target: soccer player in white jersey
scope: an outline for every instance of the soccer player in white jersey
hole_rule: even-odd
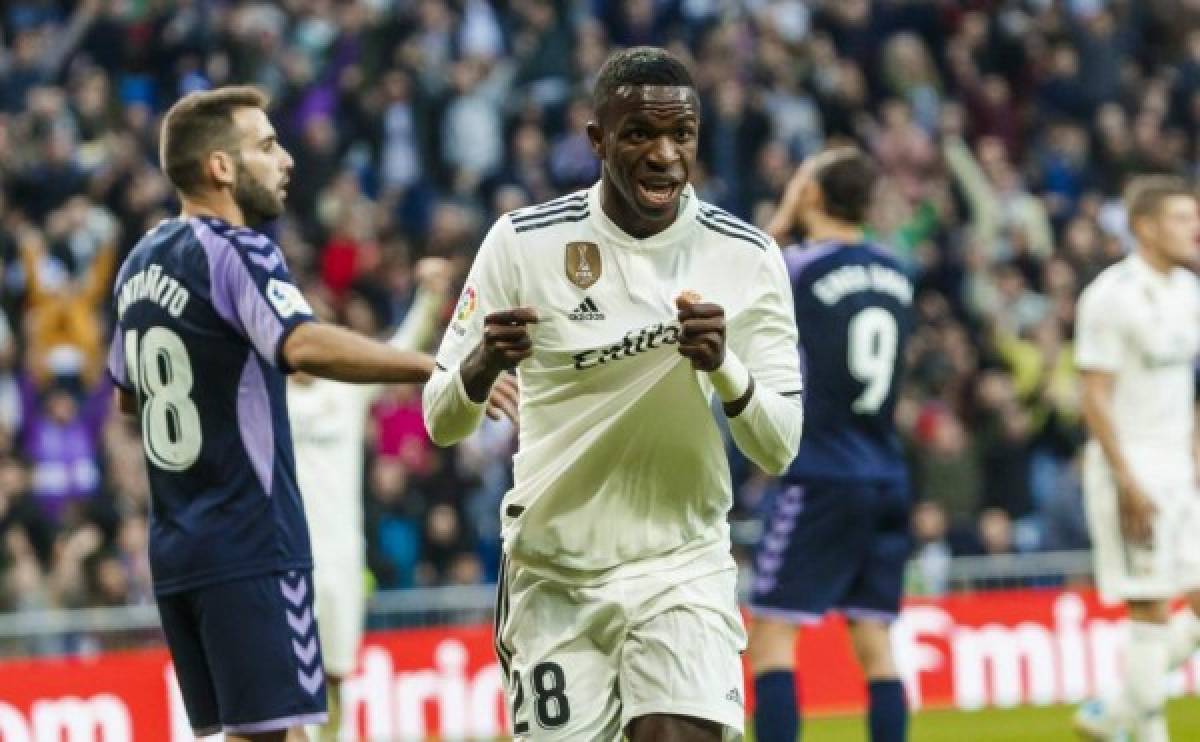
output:
[[[1075,716],[1076,729],[1092,739],[1115,739],[1130,729],[1140,742],[1160,742],[1168,738],[1164,712],[1168,672],[1191,656],[1200,640],[1200,526],[1194,410],[1194,365],[1200,345],[1200,282],[1192,271],[1200,244],[1200,210],[1194,193],[1183,180],[1162,176],[1135,178],[1126,193],[1129,222],[1138,246],[1132,254],[1103,272],[1082,292],[1077,311],[1076,360],[1082,374],[1083,410],[1091,437],[1085,451],[1084,476],[1085,499],[1099,590],[1106,599],[1125,601],[1130,617],[1129,643],[1124,654],[1121,692],[1113,698],[1085,703]],[[1189,607],[1169,621],[1169,601],[1182,594],[1188,597]]]
[[[514,485],[502,503],[504,554],[498,595],[496,648],[507,684],[515,736],[520,739],[668,741],[741,738],[745,712],[741,661],[746,636],[736,601],[736,576],[726,516],[733,500],[727,461],[710,400],[719,396],[735,442],[748,457],[773,475],[783,471],[797,452],[802,426],[801,383],[791,291],[781,253],[769,236],[697,198],[688,182],[696,155],[701,112],[687,67],[664,50],[644,47],[614,52],[599,71],[588,137],[603,166],[601,180],[589,190],[507,214],[495,223],[480,248],[424,397],[426,423],[435,442],[448,446],[476,428],[490,384],[503,370],[516,367],[520,382],[519,450],[514,459]]]
[[[328,720],[314,736],[322,742],[336,741],[341,722],[340,690],[343,679],[353,671],[362,637],[365,614],[365,540],[363,532],[363,449],[370,407],[384,386],[344,384],[296,372],[288,379],[287,402],[291,421],[297,473],[313,548],[315,605],[328,694]],[[437,325],[439,309],[444,305],[450,278],[448,262],[440,258],[423,258],[415,267],[418,289],[403,323],[388,343],[400,350],[422,350]],[[318,301],[312,302],[317,315],[328,314]]]

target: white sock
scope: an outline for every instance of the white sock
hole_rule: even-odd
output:
[[[1174,670],[1190,659],[1200,645],[1200,620],[1189,606],[1173,616],[1168,625],[1169,667]]]
[[[1134,726],[1138,742],[1164,742],[1167,738],[1163,714],[1167,693],[1167,677],[1169,670],[1169,628],[1165,625],[1131,620],[1129,627],[1129,640],[1124,656],[1124,697],[1129,709],[1133,712]]]

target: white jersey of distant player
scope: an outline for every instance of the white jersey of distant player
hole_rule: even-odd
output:
[[[479,342],[486,313],[527,305],[537,309],[540,322],[530,326],[535,352],[518,367],[521,392],[518,454],[514,457],[514,486],[502,503],[505,551],[525,567],[580,581],[672,568],[713,547],[728,552],[727,514],[732,502],[730,475],[722,437],[712,411],[713,386],[678,351],[677,295],[688,289],[725,308],[730,348],[757,380],[756,400],[733,425],[768,427],[785,418],[795,426],[790,458],[799,435],[801,382],[792,296],[780,250],[769,236],[698,200],[687,186],[677,220],[663,232],[638,240],[622,232],[601,209],[598,184],[591,189],[500,218],[484,240],[437,358],[440,367],[424,391],[427,421],[465,397],[457,365]]]
[[[287,393],[289,415],[291,420],[297,472],[311,537],[314,560],[317,565],[361,565],[364,560],[365,546],[362,503],[364,438],[375,387],[348,384],[317,378],[308,383],[289,382]]]
[[[1136,252],[1102,272],[1084,291],[1077,307],[1076,358],[1080,369],[1111,372],[1115,382],[1110,413],[1119,445],[1135,476],[1148,481],[1169,479],[1192,482],[1195,475],[1193,452],[1195,362],[1200,351],[1200,280],[1191,272],[1179,267],[1164,275],[1156,271]],[[1087,455],[1092,462],[1104,461],[1097,442],[1091,441]]]

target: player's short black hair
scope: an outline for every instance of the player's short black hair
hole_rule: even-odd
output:
[[[594,109],[598,111],[618,87],[628,85],[663,85],[696,88],[690,72],[684,63],[669,51],[660,47],[640,46],[615,51],[605,60],[597,76],[592,99]]]
[[[878,169],[870,157],[856,147],[842,147],[824,154],[825,160],[819,164],[814,175],[822,196],[823,211],[831,217],[852,224],[862,224],[866,219],[878,176]]]

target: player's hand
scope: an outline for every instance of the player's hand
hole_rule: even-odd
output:
[[[767,228],[767,232],[782,246],[790,241],[790,236],[796,228],[800,220],[800,204],[803,191],[810,178],[807,169],[800,167],[793,173],[786,186],[778,206]]]
[[[1118,504],[1120,524],[1123,536],[1129,543],[1148,545],[1153,541],[1154,520],[1157,514],[1157,506],[1131,477],[1125,477],[1118,487]]]
[[[720,305],[700,301],[700,297],[692,292],[686,292],[676,299],[681,332],[678,348],[679,353],[689,359],[696,370],[708,372],[714,371],[721,366],[725,358],[726,330],[724,310]]]
[[[493,385],[488,398],[487,415],[494,420],[499,420],[506,417],[514,423],[518,422],[519,387],[515,375],[507,373],[502,373]]]
[[[530,307],[518,307],[491,313],[484,318],[483,337],[479,345],[483,358],[483,364],[487,369],[504,370],[512,370],[519,363],[532,355],[533,344],[527,325],[538,323],[537,311]]]
[[[467,357],[460,368],[464,387],[469,397],[477,403],[481,403],[488,398],[493,382],[505,371],[514,369],[519,363],[532,355],[533,345],[527,326],[538,322],[537,311],[530,307],[518,307],[491,313],[484,317],[483,338]]]
[[[414,276],[419,286],[437,296],[447,295],[450,287],[453,270],[452,265],[448,259],[437,257],[425,257],[417,261],[414,267]]]

